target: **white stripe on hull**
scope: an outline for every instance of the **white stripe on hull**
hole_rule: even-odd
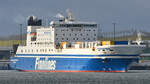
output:
[[[99,58],[103,59],[108,58],[138,58],[138,56],[107,56],[99,57],[101,56],[91,57],[84,57],[70,56],[15,56],[18,57],[31,57],[29,58],[34,57],[36,58],[37,57],[43,58],[41,57],[45,57],[48,58],[46,57],[51,58]]]

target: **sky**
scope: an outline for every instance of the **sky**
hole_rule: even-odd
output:
[[[50,21],[54,19],[57,13],[65,14],[66,9],[69,9],[73,14],[76,18],[77,20],[84,21],[88,21],[95,22],[101,26],[99,26],[103,32],[109,32],[113,31],[113,24],[111,23],[116,23],[116,31],[127,30],[135,29],[140,30],[149,31],[150,33],[150,4],[149,6],[150,0],[0,0],[0,36],[6,36],[10,35],[19,34],[20,28],[19,24],[23,24],[24,32],[26,31],[27,18],[32,15],[37,16],[45,21],[47,17]]]

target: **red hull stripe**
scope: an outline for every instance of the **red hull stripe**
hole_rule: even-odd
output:
[[[44,70],[20,70],[18,71],[31,72],[127,72],[125,71],[70,71],[58,70],[54,71]]]

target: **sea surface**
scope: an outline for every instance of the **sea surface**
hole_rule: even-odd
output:
[[[131,70],[127,72],[123,73],[113,73],[95,72],[23,72],[12,70],[0,70],[0,84],[150,84],[150,70]]]

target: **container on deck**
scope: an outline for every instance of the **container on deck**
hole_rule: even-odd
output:
[[[114,45],[114,41],[102,41],[101,44],[104,45]]]
[[[117,45],[128,45],[128,41],[115,41],[114,44]]]

